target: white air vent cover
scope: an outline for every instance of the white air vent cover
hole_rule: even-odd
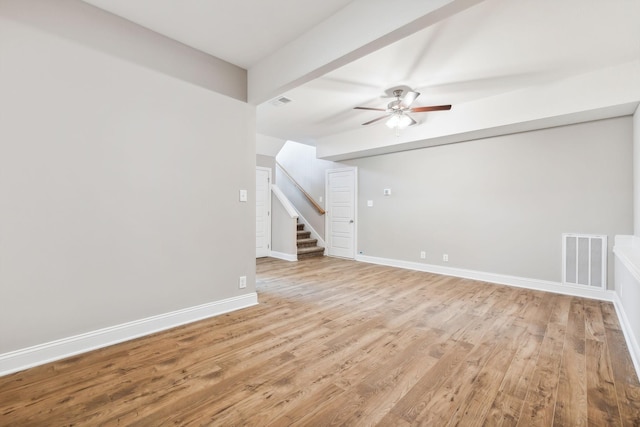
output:
[[[563,234],[563,284],[580,285],[599,288],[606,289],[607,267],[607,235]]]
[[[292,100],[284,96],[280,96],[270,101],[270,105],[271,104],[277,107],[288,104],[288,103],[292,102]]]

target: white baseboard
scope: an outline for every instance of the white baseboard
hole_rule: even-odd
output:
[[[0,376],[20,371],[32,367],[129,340],[196,321],[226,313],[258,304],[257,293],[253,293],[175,311],[130,322],[50,342],[3,354],[0,354]]]
[[[275,251],[271,251],[270,253],[270,257],[281,259],[287,261],[298,261],[297,256],[297,254],[288,254],[280,252]]]
[[[355,260],[363,262],[426,272],[470,279],[522,288],[551,292],[561,294],[588,298],[607,301],[613,301],[615,292],[607,290],[583,288],[579,286],[565,285],[558,282],[554,282],[485,272],[407,261],[361,255],[357,255]]]
[[[631,358],[635,368],[638,379],[640,379],[640,346],[635,337],[630,323],[623,306],[622,302],[617,294],[614,294],[613,302],[617,313],[620,325],[624,335]]]

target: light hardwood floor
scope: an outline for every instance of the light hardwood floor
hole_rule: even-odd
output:
[[[464,426],[483,425],[640,426],[640,387],[612,305],[608,303],[324,257],[293,263],[265,258],[257,261],[260,305],[0,378],[0,426],[125,425],[156,426],[164,425],[275,426],[301,425]]]

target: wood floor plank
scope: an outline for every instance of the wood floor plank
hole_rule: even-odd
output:
[[[623,425],[627,426],[640,426],[640,382],[635,373],[632,360],[628,351],[610,351],[613,349],[623,349],[627,348],[622,331],[615,328],[612,329],[606,328],[605,331],[614,378],[616,391],[616,395]]]
[[[506,373],[504,367],[510,365],[519,347],[520,337],[526,333],[526,329],[512,326],[497,338],[498,344],[490,357],[474,379],[471,391],[453,414],[448,423],[451,426],[482,426],[499,391]]]
[[[292,263],[268,258],[257,261],[258,305],[0,378],[0,426],[93,425],[241,425],[245,426],[334,425],[358,426],[461,425],[511,426],[518,425],[640,425],[640,386],[613,305],[608,303],[333,258],[324,257]]]
[[[586,339],[604,342],[605,338],[605,329],[600,302],[593,300],[584,300],[585,324]]]
[[[468,353],[466,359],[435,389],[426,405],[422,409],[420,413],[415,416],[414,422],[423,425],[447,425],[473,395],[475,390],[476,382],[485,366],[493,355],[497,355],[503,348],[505,341],[512,339],[515,333],[526,329],[513,326],[509,321],[500,326],[483,332],[482,337],[476,345],[472,344],[472,348]]]
[[[356,403],[350,411],[342,416],[343,425],[375,425],[381,421],[405,394],[414,387],[421,377],[423,372],[436,364],[440,357],[444,354],[449,337],[440,331],[428,330],[396,353],[393,358],[389,358],[384,364],[364,375],[355,389],[355,398]]]
[[[532,334],[527,331],[518,344],[518,349],[507,369],[497,394],[484,420],[483,425],[490,426],[516,426],[523,407],[529,383],[531,380],[537,362],[543,336]]]
[[[436,401],[435,396],[440,387],[456,373],[460,364],[464,362],[473,346],[470,344],[451,340],[444,343],[448,348],[438,360],[402,398],[390,411],[393,415],[401,418],[410,423],[414,423],[423,411]],[[381,424],[386,424],[389,420],[383,419]],[[485,347],[484,351],[489,351]]]
[[[573,297],[569,310],[566,337],[562,355],[559,383],[554,415],[553,424],[557,426],[584,426],[588,425],[587,414],[586,363],[585,344],[585,318],[583,301]]]
[[[598,425],[617,426],[621,425],[621,420],[616,392],[614,384],[614,380],[608,353],[603,342],[592,339],[586,339],[587,381],[588,421],[590,425]]]
[[[357,379],[375,369],[382,360],[395,354],[398,344],[408,344],[416,336],[409,331],[387,332],[381,330],[374,340],[362,341],[361,346],[354,346],[341,347],[339,352],[332,352],[319,356],[314,364],[305,363],[300,369],[304,369],[303,373],[292,375],[290,367],[283,367],[281,371],[275,370],[270,375],[279,387],[272,387],[272,392],[266,405],[256,402],[250,405],[252,409],[261,412],[258,423],[256,419],[256,425],[264,425],[271,421],[269,417],[269,408],[278,405],[283,412],[290,408],[294,408],[299,400],[307,399],[309,394],[317,393],[327,384],[332,384],[343,390],[351,389]],[[308,360],[310,356],[306,355],[302,360]],[[290,419],[296,418],[290,415]]]
[[[620,330],[621,328],[619,323],[617,314],[614,306],[611,302],[605,301],[600,301],[600,306],[602,314],[603,321],[605,328],[610,329],[615,329]]]
[[[535,370],[529,385],[525,401],[518,423],[523,426],[532,425],[552,425],[559,378],[560,364],[565,338],[565,325],[554,323],[549,323],[545,336],[542,343]]]

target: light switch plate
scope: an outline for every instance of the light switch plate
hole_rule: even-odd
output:
[[[247,190],[240,190],[239,193],[239,201],[242,202],[247,202]]]
[[[373,200],[367,200],[367,206],[369,207],[373,207]]]

